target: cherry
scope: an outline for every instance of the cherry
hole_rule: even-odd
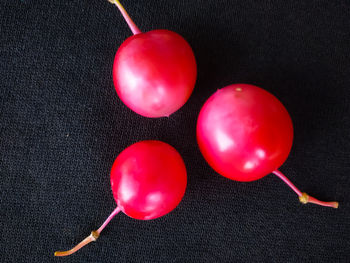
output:
[[[128,147],[122,152],[114,162],[111,173],[111,184],[114,198],[119,208],[126,214],[131,217],[136,219],[147,220],[160,217],[172,211],[180,202],[185,192],[187,180],[186,169],[185,165],[179,153],[172,146],[160,141],[143,141]]]
[[[110,177],[112,190],[114,198],[117,204],[116,208],[98,230],[92,231],[90,235],[72,249],[67,251],[59,251],[55,252],[55,256],[66,256],[74,253],[82,247],[98,238],[101,232],[114,216],[121,211],[130,217],[135,219],[146,220],[154,219],[162,216],[172,211],[179,204],[183,197],[185,192],[187,181],[186,167],[179,153],[170,145],[160,141],[150,140],[136,143],[130,146],[120,153],[113,164]]]
[[[197,139],[200,150],[206,160],[213,169],[220,174],[230,179],[245,182],[257,180],[271,173],[275,174],[293,189],[299,197],[300,202],[305,203],[311,203],[338,208],[338,202],[322,202],[298,190],[281,172],[277,170],[286,160],[291,150],[293,139],[293,126],[292,121],[286,109],[278,99],[268,92],[256,86],[245,84],[234,84],[226,87],[217,91],[206,101],[200,112],[197,123]]]
[[[185,104],[192,92],[195,84],[197,72],[195,57],[190,46],[183,37],[176,33],[168,30],[154,30],[144,33],[138,29],[118,0],[108,0],[117,6],[124,17],[134,35],[125,40],[118,50],[115,57],[113,69],[113,77],[115,88],[121,100],[131,109],[142,116],[155,118],[168,116],[176,111]]]

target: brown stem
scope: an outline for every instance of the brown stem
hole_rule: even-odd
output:
[[[67,256],[72,254],[79,250],[79,249],[83,247],[91,242],[96,241],[99,236],[99,233],[96,231],[92,231],[91,234],[82,241],[77,245],[73,248],[67,251],[56,251],[54,254],[54,256],[62,257],[63,256]]]
[[[119,213],[121,210],[118,206],[109,216],[101,226],[98,230],[90,232],[92,233],[77,245],[71,249],[67,251],[57,251],[53,254],[56,256],[63,257],[61,256],[66,256],[70,255],[74,253],[83,247],[91,242],[96,241],[102,231],[112,219],[115,215]]]

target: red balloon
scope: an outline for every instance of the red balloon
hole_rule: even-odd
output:
[[[126,215],[136,219],[148,220],[160,217],[170,212],[179,204],[183,197],[185,192],[187,181],[186,167],[179,153],[170,145],[160,141],[150,141],[142,141],[134,144],[125,149],[116,159],[111,170],[111,184],[113,195],[118,206]]]
[[[268,92],[256,86],[245,84],[234,84],[219,90],[210,97],[206,102],[200,112],[197,123],[197,140],[201,151],[204,157],[211,167],[220,174],[231,179],[239,181],[251,181],[259,179],[279,168],[286,160],[291,150],[293,138],[293,127],[291,119],[286,109],[278,99]]]
[[[190,46],[181,36],[174,32],[167,30],[155,30],[144,33],[139,33],[132,36],[125,40],[116,53],[113,70],[113,79],[116,90],[121,100],[131,109],[142,116],[149,117],[161,117],[168,116],[176,111],[185,104],[192,92],[195,84],[197,72],[195,57]]]

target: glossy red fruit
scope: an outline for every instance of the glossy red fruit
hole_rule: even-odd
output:
[[[116,54],[113,69],[113,77],[116,90],[121,100],[131,109],[142,116],[149,117],[161,117],[168,116],[176,111],[185,104],[192,92],[196,81],[196,64],[194,55],[190,46],[181,36],[174,32],[166,30],[154,30],[149,32],[137,34],[130,37],[122,44]]]
[[[153,141],[142,141],[134,144],[125,149],[117,158],[114,163],[111,172],[111,184],[113,195],[118,206],[124,213],[133,218],[145,220],[152,219],[165,215],[174,209],[180,202],[184,195],[187,182],[187,178],[185,165],[179,153],[170,145],[160,141]]]
[[[134,23],[118,0],[108,0],[118,7],[134,35],[125,40],[118,50],[115,57],[113,69],[113,79],[116,90],[121,100],[131,109],[142,116],[155,118],[158,117],[167,117],[176,111],[186,103],[192,92],[195,84],[197,73],[196,61],[192,50],[189,44],[177,33],[167,30],[152,30],[143,34]]]
[[[91,242],[96,241],[100,234],[112,219],[116,215],[121,211],[133,218],[143,220],[148,220],[160,217],[172,211],[180,202],[184,195],[187,183],[187,175],[185,165],[179,153],[170,145],[160,141],[150,140],[136,143],[130,146],[120,153],[113,164],[110,177],[112,190],[117,206],[114,210],[101,226],[77,245],[71,249],[66,251],[56,251],[55,256],[61,257],[71,255],[83,247]]]
[[[219,90],[208,99],[202,108],[199,115],[197,125],[197,138],[200,150],[207,161],[218,173],[233,180],[242,181],[251,181],[259,179],[275,170],[281,166],[287,158],[291,149],[293,138],[293,127],[291,119],[286,109],[278,99],[268,92],[256,86],[244,84],[231,85]]]
[[[278,169],[287,158],[291,149],[293,138],[293,127],[291,119],[287,111],[278,99],[268,92],[256,86],[245,84],[234,84],[219,90],[206,101],[200,112],[197,123],[197,139],[201,152],[209,164],[220,174],[233,180],[242,181],[253,181],[261,178],[270,173],[274,174],[286,183],[299,197],[299,201],[304,204],[311,203],[328,207],[338,208],[338,202],[327,202],[321,201],[301,191]]]

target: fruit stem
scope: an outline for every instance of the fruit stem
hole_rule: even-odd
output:
[[[276,170],[272,172],[274,174],[284,181],[299,197],[299,201],[303,204],[312,203],[323,206],[335,208],[338,208],[339,204],[338,202],[327,202],[321,201],[311,196],[304,192],[302,192],[286,177],[283,173],[278,170]]]
[[[141,33],[140,29],[137,27],[126,11],[119,1],[120,0],[107,0],[111,3],[116,5],[120,11],[128,25],[134,35]]]
[[[114,216],[118,214],[121,210],[118,206],[109,216],[101,226],[98,230],[90,232],[92,233],[77,245],[71,249],[67,251],[56,251],[54,254],[54,256],[59,256],[59,257],[63,256],[67,256],[72,254],[91,242],[96,241],[102,231],[112,219]]]

